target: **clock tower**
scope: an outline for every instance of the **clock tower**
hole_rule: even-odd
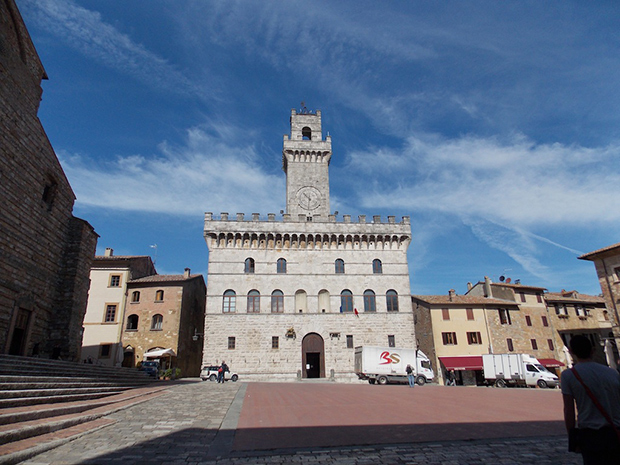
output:
[[[330,213],[329,196],[329,176],[328,169],[332,153],[330,135],[323,140],[320,109],[314,113],[310,112],[304,107],[299,114],[295,109],[291,110],[290,125],[290,135],[284,135],[283,148],[283,170],[286,174],[286,212],[296,220],[303,215],[308,222],[311,218],[317,221],[326,221]]]

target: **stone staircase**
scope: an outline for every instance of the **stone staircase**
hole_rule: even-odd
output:
[[[145,373],[135,369],[106,367],[94,365],[34,358],[0,355],[0,464],[14,464],[61,444],[89,431],[109,425],[114,421],[104,416],[121,409],[154,398],[171,383],[157,382]]]

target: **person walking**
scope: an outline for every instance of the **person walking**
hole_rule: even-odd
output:
[[[229,368],[223,360],[222,363],[218,371],[218,383],[224,383],[225,381],[226,372],[229,372]]]
[[[569,451],[582,453],[584,465],[620,465],[620,374],[615,370],[592,361],[594,349],[589,338],[579,335],[570,339],[570,350],[575,362],[574,367],[561,373],[561,387],[563,398],[565,426],[569,435]],[[575,405],[577,409],[577,418],[575,418]]]
[[[408,376],[409,387],[413,388],[415,385],[415,374],[413,369],[411,365],[409,363],[406,368],[407,378]]]

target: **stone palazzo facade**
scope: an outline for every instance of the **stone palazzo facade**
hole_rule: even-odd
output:
[[[360,215],[354,222],[348,214],[339,218],[329,210],[329,182],[328,169],[331,158],[331,138],[322,138],[321,113],[291,111],[291,134],[283,137],[283,169],[287,177],[286,211],[279,220],[272,212],[265,218],[256,212],[249,216],[239,213],[232,217],[223,212],[217,219],[212,213],[206,213],[204,234],[209,250],[203,365],[225,362],[243,378],[282,380],[310,378],[354,379],[353,364],[354,347],[364,345],[391,346],[412,348],[416,347],[411,307],[407,249],[411,240],[410,220],[405,216],[398,223],[392,215],[385,221],[379,216]]]

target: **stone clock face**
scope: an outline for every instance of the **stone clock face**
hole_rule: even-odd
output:
[[[313,210],[317,208],[320,204],[321,198],[320,191],[313,187],[307,186],[301,188],[297,193],[297,200],[300,207],[306,210]]]

